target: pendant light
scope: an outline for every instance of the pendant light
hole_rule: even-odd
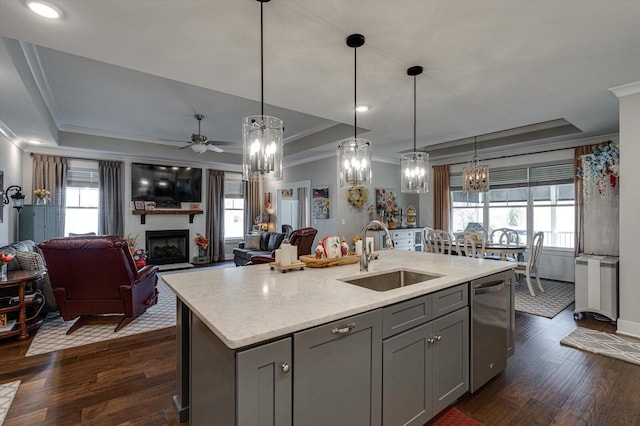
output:
[[[283,146],[283,123],[281,119],[264,115],[264,53],[263,30],[263,3],[271,0],[257,0],[260,4],[260,53],[261,67],[260,71],[261,77],[261,115],[245,117],[243,121],[243,180],[259,181],[267,179],[282,180]]]
[[[338,148],[338,176],[341,187],[357,187],[370,186],[371,182],[371,145],[369,140],[357,137],[357,48],[363,46],[365,42],[365,37],[360,34],[352,34],[347,37],[346,42],[347,46],[354,49],[354,137],[345,140],[341,142]]]
[[[463,189],[464,193],[482,192],[488,191],[490,187],[490,182],[489,167],[481,163],[477,155],[477,137],[474,137],[474,156],[467,166],[463,168]]]
[[[406,193],[424,193],[428,192],[429,178],[429,154],[424,152],[417,151],[416,144],[416,77],[423,73],[423,67],[419,66],[414,66],[407,69],[407,74],[413,77],[414,104],[413,125],[413,151],[402,155],[401,160],[401,192]]]

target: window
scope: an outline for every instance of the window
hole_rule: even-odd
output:
[[[92,232],[98,233],[98,215],[99,195],[97,162],[95,168],[79,167],[74,167],[70,166],[67,172],[66,207],[65,208],[65,228],[64,235],[67,236],[71,233],[75,233],[80,234]]]
[[[225,239],[232,239],[237,238],[242,239],[244,236],[244,199],[225,198],[225,216],[224,221],[225,235]]]
[[[491,171],[491,189],[486,193],[465,193],[461,190],[462,184],[461,174],[451,174],[450,182],[451,194],[451,232],[458,232],[464,230],[468,224],[473,222],[482,224],[489,233],[494,229],[506,227],[518,231],[520,241],[526,244],[534,232],[545,232],[544,245],[548,247],[574,248],[574,222],[575,204],[573,176],[573,163],[562,163],[514,169],[497,169]]]
[[[224,223],[224,239],[243,239],[245,233],[244,218],[243,182],[239,180],[228,179],[225,175]]]

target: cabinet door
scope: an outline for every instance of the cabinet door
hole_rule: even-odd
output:
[[[432,328],[431,323],[427,323],[387,339],[383,343],[383,425],[424,425],[433,415],[433,401],[432,344]]]
[[[240,426],[249,425],[292,425],[292,396],[291,337],[237,353],[237,419],[236,424]]]
[[[295,371],[294,392],[294,424],[307,426],[316,425],[326,426],[349,425],[379,425],[381,421],[381,404],[382,310],[375,310],[294,334]]]
[[[433,409],[436,414],[451,404],[469,390],[469,307],[461,309],[437,319],[432,322],[434,343],[432,347],[433,351],[433,384],[434,396]]]

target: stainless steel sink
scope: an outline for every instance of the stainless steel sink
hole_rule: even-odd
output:
[[[405,270],[397,270],[395,271],[382,273],[368,276],[342,280],[344,282],[373,290],[378,291],[386,291],[442,277],[439,275],[434,275],[426,274]]]

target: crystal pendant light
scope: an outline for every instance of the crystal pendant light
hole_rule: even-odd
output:
[[[263,3],[271,0],[257,0],[260,4],[260,41],[261,77],[261,115],[245,117],[243,121],[243,180],[259,181],[267,179],[276,180],[283,180],[283,123],[281,119],[264,115],[264,54],[263,31]]]
[[[485,192],[489,190],[490,184],[490,178],[489,167],[481,163],[477,155],[477,136],[474,139],[474,156],[467,166],[463,168],[463,190],[465,193],[480,192]]]
[[[413,77],[414,93],[413,139],[413,151],[402,155],[401,160],[401,192],[406,193],[424,193],[428,192],[429,178],[429,154],[424,152],[417,151],[416,146],[416,76],[420,75],[423,71],[423,67],[419,66],[412,66],[407,71],[408,75]]]
[[[354,49],[354,137],[345,140],[341,142],[338,148],[338,170],[340,187],[357,187],[370,186],[371,182],[371,144],[369,140],[357,137],[357,48],[363,46],[365,42],[365,37],[360,34],[352,34],[347,37],[346,42],[347,46]]]

